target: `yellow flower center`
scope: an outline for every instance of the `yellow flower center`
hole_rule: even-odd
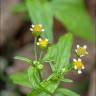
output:
[[[48,45],[48,41],[46,39],[42,39],[44,40],[39,41],[40,46],[42,46],[46,47]]]
[[[76,69],[82,69],[83,65],[83,63],[79,61],[75,62],[74,61],[74,65],[78,68]]]
[[[79,48],[77,48],[77,54],[80,55],[85,55],[86,53],[86,49],[85,49],[81,47]]]
[[[33,31],[36,32],[41,32],[42,28],[40,25],[36,25],[33,27]]]

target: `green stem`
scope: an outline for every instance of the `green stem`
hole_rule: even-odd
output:
[[[35,56],[36,62],[38,58],[37,57],[37,49],[36,45],[37,41],[37,37],[35,37],[34,46],[34,48]]]
[[[41,83],[43,81],[42,76],[40,70],[38,70],[39,75]]]
[[[36,45],[37,41],[37,37],[35,37],[34,46],[35,57],[36,61],[38,60],[37,55],[37,46]],[[40,70],[37,69],[39,74],[40,80],[41,82],[42,80],[42,78]]]
[[[41,61],[43,53],[42,49],[40,53],[39,61]]]
[[[77,58],[80,58],[80,56],[76,53]]]

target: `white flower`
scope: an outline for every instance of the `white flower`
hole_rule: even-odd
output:
[[[87,47],[85,44],[83,47],[81,47],[78,45],[77,44],[77,49],[75,51],[77,55],[81,57],[87,54],[89,53],[86,51]]]
[[[32,24],[30,30],[34,32],[43,32],[46,31],[42,28],[43,26],[41,24],[35,25]]]
[[[81,59],[79,57],[78,60],[74,59],[73,58],[74,69],[77,70],[78,70],[78,74],[81,74],[83,69],[85,69],[84,64],[83,64]]]
[[[41,48],[46,48],[48,45],[48,39],[46,37],[45,39],[39,38],[39,42],[37,42],[37,45]]]

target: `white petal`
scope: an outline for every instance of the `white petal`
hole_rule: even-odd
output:
[[[78,70],[78,74],[81,74],[83,72],[80,70]]]
[[[85,69],[84,65],[82,68],[83,69]]]
[[[34,28],[36,26],[32,24],[32,28]]]
[[[33,31],[32,27],[31,29],[30,27],[30,31]]]
[[[80,55],[80,57],[83,57],[85,55]]]
[[[74,69],[77,70],[77,66],[74,66]]]
[[[41,37],[40,39],[39,37],[39,41],[42,41]]]
[[[85,49],[88,47],[85,45],[82,47]]]
[[[74,51],[77,53],[77,50]]]
[[[40,27],[42,27],[42,24],[39,24]]]
[[[81,59],[79,57],[78,60],[79,61],[81,62]]]
[[[85,53],[88,54],[88,52]]]
[[[47,43],[48,41],[48,39],[46,38]]]
[[[78,60],[74,59],[72,60],[75,62]]]
[[[46,30],[43,29],[40,31],[44,32]]]
[[[37,45],[39,45],[39,42],[37,42]]]
[[[77,45],[77,49],[78,48],[81,46]]]

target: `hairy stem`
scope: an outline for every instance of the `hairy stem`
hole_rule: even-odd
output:
[[[37,46],[36,45],[37,41],[37,37],[35,37],[34,46],[35,58],[36,62],[38,60],[37,55]],[[42,78],[40,70],[37,69],[39,74],[40,80],[41,82],[42,80]]]
[[[40,70],[38,70],[39,75],[41,83],[43,81],[42,76]]]
[[[41,61],[43,53],[42,49],[40,53],[39,61]]]
[[[34,50],[36,62],[38,58],[37,57],[37,46],[36,45],[37,41],[37,37],[35,37],[34,46]]]

